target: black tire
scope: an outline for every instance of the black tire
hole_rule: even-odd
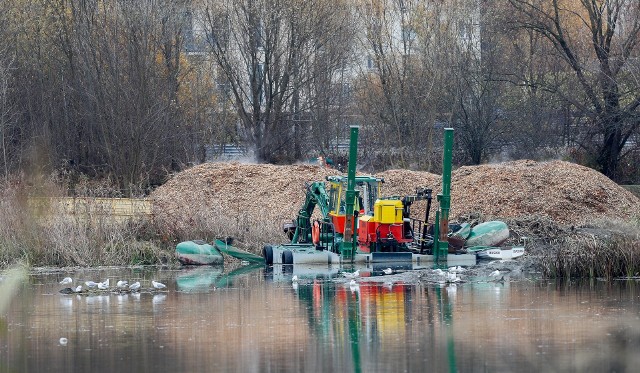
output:
[[[272,246],[268,245],[267,245],[263,247],[262,252],[263,256],[265,259],[266,265],[272,265],[273,263],[273,250]]]
[[[293,255],[291,251],[287,250],[284,250],[282,254],[282,264],[293,264]]]

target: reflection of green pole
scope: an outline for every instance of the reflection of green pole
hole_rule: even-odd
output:
[[[441,289],[436,287],[436,295],[438,302],[439,307],[441,310],[443,325],[445,329],[445,333],[447,340],[447,354],[449,366],[449,372],[458,372],[457,367],[455,353],[455,346],[453,334],[452,330],[453,326],[452,324],[453,322],[451,300],[447,299],[445,303],[442,298]]]
[[[451,312],[451,299],[447,298],[446,302],[443,301],[441,296],[440,301],[442,304],[442,320],[444,323],[445,333],[447,337],[447,358],[449,362],[449,372],[458,372],[456,361],[456,353],[455,344],[453,338],[453,315]]]
[[[341,253],[343,260],[352,260],[354,256],[354,208],[356,195],[355,186],[355,180],[357,156],[357,146],[359,126],[355,125],[350,127],[350,145],[347,180],[346,201],[346,211],[344,235]]]
[[[355,304],[349,304],[350,302],[347,303],[348,311],[348,324],[351,346],[354,368],[354,373],[361,373],[361,363],[359,345],[360,321],[359,298],[359,292],[356,291]]]
[[[334,343],[337,336],[337,330],[344,330],[344,324],[339,327],[336,325],[341,322],[346,322],[348,331],[348,340],[351,350],[351,355],[353,363],[354,373],[361,373],[362,369],[359,341],[362,327],[361,320],[361,314],[359,304],[359,292],[350,295],[344,305],[347,309],[347,319],[346,321],[336,319],[336,308],[341,305],[337,302],[336,289],[335,283],[328,281],[320,281],[320,285],[322,289],[319,293],[320,299],[315,299],[314,289],[315,283],[311,286],[300,286],[299,291],[297,294],[298,298],[304,305],[303,309],[306,309],[309,319],[309,326],[314,328],[314,331],[322,343]],[[321,316],[317,318],[313,303],[317,301],[321,301]]]
[[[437,195],[437,199],[439,203],[439,210],[436,214],[436,230],[434,238],[434,253],[436,261],[442,260],[446,260],[448,249],[448,228],[450,204],[451,169],[453,142],[453,136],[454,130],[451,128],[445,128],[443,158],[442,185],[442,192]]]

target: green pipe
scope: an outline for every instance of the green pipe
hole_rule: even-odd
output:
[[[352,260],[354,256],[355,240],[355,235],[353,231],[354,223],[354,208],[356,195],[355,186],[355,181],[357,157],[357,146],[359,126],[353,124],[350,128],[350,146],[347,179],[346,202],[346,212],[344,234],[341,252],[343,260]]]
[[[440,219],[440,209],[439,209],[435,212],[434,225],[434,236],[433,251],[434,261],[436,265],[436,268],[440,258],[439,241],[439,235],[440,227],[439,223]],[[437,196],[438,202],[440,194],[438,194]]]
[[[439,220],[436,227],[435,246],[435,258],[437,262],[442,259],[446,260],[448,251],[448,230],[450,203],[451,170],[453,143],[453,138],[454,130],[451,128],[445,128],[444,139],[443,161],[442,182],[442,192],[436,196],[440,207],[438,216]]]

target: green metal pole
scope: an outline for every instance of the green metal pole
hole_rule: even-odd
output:
[[[442,259],[446,260],[448,251],[448,230],[450,203],[451,170],[453,143],[453,138],[454,130],[451,128],[445,128],[444,139],[442,186],[442,192],[436,196],[440,206],[438,228],[438,233],[436,237],[435,253],[436,261],[442,260]]]
[[[439,224],[440,218],[440,209],[438,208],[435,213],[434,226],[434,236],[433,251],[434,261],[437,266],[438,263],[440,258],[439,241],[439,234],[440,228]],[[440,193],[439,195],[438,193],[437,198],[439,200]]]
[[[343,260],[353,260],[355,249],[354,238],[354,208],[356,195],[355,186],[355,180],[357,157],[357,146],[359,127],[358,125],[350,126],[350,145],[347,180],[346,202],[346,209],[345,226],[341,254]]]

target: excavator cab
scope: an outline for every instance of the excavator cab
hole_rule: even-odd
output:
[[[367,214],[373,214],[374,205],[380,194],[380,187],[384,179],[371,176],[357,176],[355,180],[356,199],[354,203],[354,211],[350,212],[346,212],[346,199],[347,177],[341,176],[331,176],[326,178],[329,183],[329,221],[333,224],[335,231],[343,235],[344,231],[346,215],[356,212],[360,215]]]

